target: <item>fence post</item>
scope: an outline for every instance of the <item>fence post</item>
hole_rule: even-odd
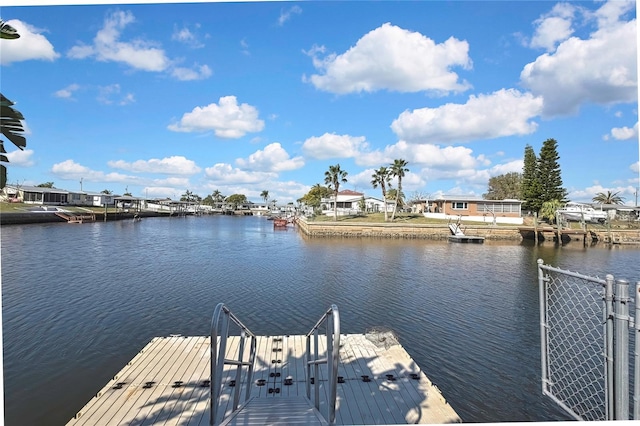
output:
[[[640,281],[636,282],[635,295],[635,328],[634,339],[635,343],[634,364],[634,399],[633,397],[634,405],[633,416],[634,420],[640,420]]]
[[[546,289],[544,273],[541,267],[544,262],[541,258],[537,260],[538,270],[539,300],[540,318],[539,317],[540,325],[541,360],[541,382],[543,395],[547,390],[548,381],[547,368],[547,358],[548,354],[547,349],[547,339],[546,306]]]
[[[607,420],[615,420],[614,387],[614,315],[613,296],[615,280],[612,274],[606,275],[605,302],[604,334],[605,338],[605,357],[606,361],[605,368],[606,385],[605,396],[605,401],[607,413]]]
[[[629,328],[628,283],[626,280],[617,280],[616,286],[615,305],[615,377],[615,420],[629,420],[629,389],[628,328]]]

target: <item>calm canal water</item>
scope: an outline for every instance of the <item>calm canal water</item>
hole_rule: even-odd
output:
[[[561,248],[510,243],[474,245],[408,240],[306,238],[294,229],[274,230],[271,222],[259,217],[212,216],[71,225],[55,224],[2,227],[1,236],[5,419],[7,425],[63,425],[154,336],[208,334],[211,316],[216,303],[225,302],[256,334],[305,334],[331,303],[339,305],[343,333],[361,333],[371,326],[385,326],[395,330],[404,346],[466,422],[484,422],[568,420],[566,416],[540,393],[538,295],[535,259],[542,258],[548,264],[594,276],[612,273],[618,278],[640,279],[640,249],[601,246],[588,248],[573,243]]]

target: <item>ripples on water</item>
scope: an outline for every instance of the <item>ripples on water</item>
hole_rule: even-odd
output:
[[[640,251],[568,246],[561,248],[508,244],[469,245],[409,240],[306,238],[293,229],[277,230],[264,218],[215,216],[198,218],[146,219],[139,223],[125,222],[16,226],[2,227],[2,268],[5,406],[7,425],[64,424],[154,336],[208,334],[211,315],[217,302],[225,302],[256,334],[305,334],[331,303],[339,305],[343,333],[361,333],[371,326],[387,326],[396,331],[405,347],[465,421],[481,422],[567,420],[565,415],[540,394],[538,302],[535,259],[542,257],[546,263],[592,275],[612,273],[631,279],[640,278],[637,267]]]

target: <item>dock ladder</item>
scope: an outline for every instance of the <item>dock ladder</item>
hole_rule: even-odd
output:
[[[452,235],[458,237],[464,237],[465,235],[460,225],[461,220],[461,216],[459,216],[456,222],[457,223],[451,223],[451,220],[449,220],[448,226],[450,230]]]
[[[335,423],[340,337],[340,324],[338,308],[334,304],[326,311],[306,336],[305,370],[306,396],[295,397],[262,398],[251,395],[253,383],[252,379],[256,355],[256,336],[221,302],[215,307],[211,328],[211,391],[210,425],[287,424],[293,421],[301,421],[309,425],[331,425]],[[236,367],[232,402],[232,412],[224,418],[225,410],[221,409],[222,381],[225,364]],[[328,400],[325,418],[320,412],[320,379],[312,380],[320,377],[320,366],[326,364],[327,370]],[[233,323],[240,331],[240,340],[237,357],[227,358],[227,343],[229,336],[229,327]],[[319,342],[322,327],[326,326],[326,353],[322,358]],[[311,384],[314,385],[314,402],[311,401]],[[250,342],[248,355],[246,342]],[[245,385],[244,396],[241,390]]]

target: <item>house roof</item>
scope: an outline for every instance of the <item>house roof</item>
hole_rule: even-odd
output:
[[[338,195],[351,196],[361,196],[365,194],[356,191],[350,190],[344,190],[338,192]]]
[[[20,190],[29,192],[52,193],[56,193],[67,194],[70,193],[66,190],[56,188],[40,187],[36,186],[22,185],[18,187],[12,185],[11,187]]]
[[[521,200],[512,199],[494,200],[485,199],[480,197],[475,196],[455,195],[443,195],[427,201],[445,201],[478,202],[501,203],[515,203],[522,204]]]

